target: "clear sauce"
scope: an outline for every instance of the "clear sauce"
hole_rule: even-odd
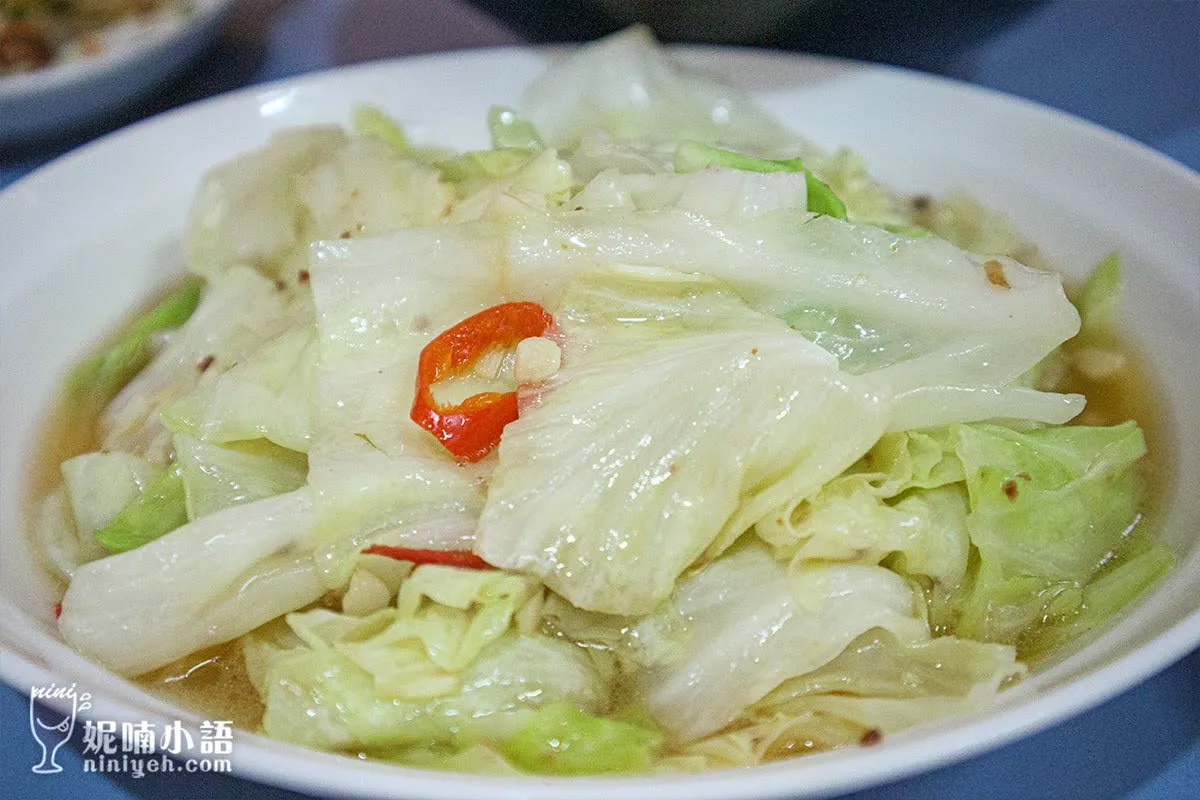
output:
[[[1091,379],[1077,369],[1069,368],[1056,389],[1063,392],[1083,394],[1087,399],[1085,410],[1070,424],[1091,425],[1109,425],[1131,420],[1137,421],[1145,436],[1148,453],[1137,466],[1147,483],[1146,514],[1152,518],[1158,511],[1158,502],[1172,493],[1173,472],[1169,467],[1177,462],[1175,437],[1171,433],[1159,391],[1160,382],[1150,369],[1149,362],[1135,345],[1127,340],[1118,340],[1110,344],[1112,349],[1125,357],[1125,364],[1120,370],[1100,381]],[[1072,349],[1069,343],[1063,349],[1070,355]]]
[[[265,709],[258,693],[247,675],[241,639],[191,654],[170,665],[140,677],[137,681],[164,700],[212,720],[229,720],[238,728],[254,731],[258,729]]]

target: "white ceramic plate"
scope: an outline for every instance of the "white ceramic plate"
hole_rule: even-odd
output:
[[[194,9],[186,18],[156,21],[154,25],[114,44],[109,50],[97,56],[58,63],[32,72],[0,78],[0,143],[45,134],[119,108],[159,83],[202,52],[215,38],[220,24],[234,0],[192,0]]]
[[[817,796],[863,787],[963,758],[1037,730],[1103,701],[1159,670],[1200,643],[1200,497],[1192,489],[1200,480],[1200,375],[1195,368],[1200,329],[1200,176],[1126,139],[1041,107],[947,81],[880,67],[756,52],[707,49],[686,51],[688,59],[755,91],[769,108],[823,145],[850,144],[866,156],[877,175],[903,190],[942,192],[962,186],[1008,214],[1069,273],[1079,274],[1112,248],[1123,252],[1130,277],[1125,309],[1130,327],[1162,380],[1175,437],[1174,466],[1165,535],[1182,558],[1174,573],[1113,626],[1007,693],[992,712],[966,719],[944,720],[888,738],[881,746],[812,756],[750,770],[664,778],[545,780],[492,779],[403,769],[309,751],[239,732],[233,765],[246,777],[317,793],[447,799],[485,795],[495,798],[750,798]],[[3,678],[17,688],[72,680],[95,694],[93,714],[102,719],[199,722],[78,657],[57,638],[50,608],[57,597],[31,562],[21,514],[39,421],[66,366],[143,297],[178,273],[179,238],[192,190],[204,168],[263,142],[271,132],[287,125],[347,120],[352,103],[370,100],[400,117],[417,140],[476,147],[485,145],[484,114],[490,103],[516,103],[522,88],[547,64],[547,51],[505,49],[374,64],[243,91],[143,122],[72,153],[0,193],[0,409],[0,608]]]

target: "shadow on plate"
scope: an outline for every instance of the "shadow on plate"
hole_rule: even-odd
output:
[[[793,50],[901,65],[941,73],[974,44],[1006,28],[1044,3],[1033,0],[983,0],[966,4],[958,0],[749,0],[743,3],[725,0],[558,0],[545,4],[519,3],[512,0],[471,0],[532,42],[579,41],[595,38],[637,21],[648,23],[663,41],[725,43]]]
[[[519,34],[495,17],[461,0],[345,0],[340,5],[332,43],[336,64],[347,64],[391,57],[470,48],[520,44],[525,41]]]

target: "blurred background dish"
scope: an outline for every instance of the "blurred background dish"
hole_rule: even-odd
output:
[[[216,38],[221,23],[233,0],[4,0],[0,10],[0,142],[51,135],[129,103],[177,72],[182,66],[202,53]]]

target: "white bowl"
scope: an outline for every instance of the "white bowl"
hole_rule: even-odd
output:
[[[100,55],[57,63],[35,71],[0,78],[0,142],[25,138],[57,131],[109,111],[114,111],[151,89],[201,53],[216,37],[220,24],[235,0],[193,0],[194,10],[186,17],[161,21],[118,43]]]
[[[849,144],[866,156],[876,174],[901,189],[939,193],[961,186],[1002,210],[1069,273],[1078,275],[1112,248],[1124,253],[1130,282],[1124,306],[1129,328],[1158,373],[1174,440],[1164,536],[1181,558],[1173,573],[1111,626],[1001,696],[993,711],[965,719],[946,719],[893,736],[879,746],[805,757],[752,769],[687,776],[620,779],[495,779],[413,770],[313,752],[239,731],[233,757],[235,770],[246,777],[311,792],[380,797],[457,798],[485,795],[494,798],[749,798],[817,796],[863,787],[963,758],[1032,732],[1103,701],[1158,671],[1200,643],[1200,496],[1191,490],[1200,480],[1200,238],[1200,175],[1118,135],[1036,105],[939,79],[887,68],[753,51],[691,49],[685,56],[755,91],[769,108],[823,145]],[[373,64],[247,90],[162,115],[79,149],[0,193],[0,488],[0,672],[16,688],[73,680],[94,694],[92,714],[101,719],[199,722],[83,659],[59,641],[52,618],[53,588],[35,567],[25,538],[23,512],[40,421],[67,366],[151,290],[179,272],[179,238],[192,190],[204,168],[265,141],[270,132],[291,124],[347,120],[353,103],[370,100],[400,117],[416,139],[465,147],[485,144],[484,112],[491,103],[512,103],[548,60],[546,50],[504,49]]]

